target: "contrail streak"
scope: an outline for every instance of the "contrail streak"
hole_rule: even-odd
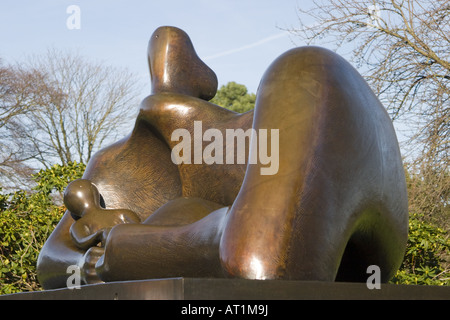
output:
[[[262,39],[253,43],[236,48],[232,49],[222,52],[205,57],[203,60],[210,60],[224,56],[232,54],[246,50],[263,44],[270,41],[286,36],[290,33],[288,32],[282,32]]]

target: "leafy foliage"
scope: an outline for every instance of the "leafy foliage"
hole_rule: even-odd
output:
[[[450,256],[450,241],[445,231],[425,221],[422,214],[411,214],[409,224],[409,237],[405,257],[400,269],[392,280],[393,283],[402,284],[433,285],[450,285],[450,266],[448,259]]]
[[[37,174],[33,176],[38,185],[35,189],[49,196],[52,191],[63,192],[66,186],[72,181],[81,177],[86,167],[84,163],[71,162],[65,166],[56,164],[49,169],[41,169]]]
[[[445,230],[450,230],[450,167],[446,164],[433,163],[432,161],[422,161],[422,163],[404,163],[407,168],[406,173],[406,179],[408,192],[409,206],[410,212],[420,212],[425,215],[421,218],[431,223],[439,226]]]
[[[256,99],[256,95],[252,93],[248,93],[246,86],[235,82],[230,82],[225,85],[221,86],[216,95],[211,101],[211,102],[220,106],[239,113],[244,113],[254,108]]]
[[[0,194],[0,259],[1,263],[0,272],[0,294],[5,294],[24,291],[34,291],[40,288],[36,275],[36,264],[39,253],[43,245],[65,212],[65,207],[55,205],[51,198],[52,191],[57,191],[61,192],[70,181],[81,177],[85,169],[85,164],[72,162],[65,166],[55,165],[49,169],[40,171],[32,178],[37,182],[37,186],[30,192],[21,190],[10,194]]]

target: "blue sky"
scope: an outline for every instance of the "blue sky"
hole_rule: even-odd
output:
[[[152,0],[145,1],[128,0],[1,0],[0,5],[0,57],[8,62],[22,61],[26,60],[27,55],[44,53],[48,48],[73,50],[91,59],[103,61],[105,64],[129,68],[143,85],[142,99],[150,93],[150,84],[146,53],[148,40],[155,29],[164,25],[178,26],[189,34],[198,54],[217,74],[220,86],[230,81],[234,81],[246,85],[250,92],[255,93],[262,75],[273,60],[281,54],[294,47],[304,45],[301,40],[282,29],[300,27],[298,7],[307,8],[313,4],[311,0]],[[69,30],[65,24],[70,15],[66,11],[70,5],[76,5],[80,7],[81,30]],[[306,24],[316,23],[305,19]]]
[[[256,92],[261,76],[272,61],[285,51],[295,46],[294,41],[300,46],[299,40],[283,30],[283,28],[299,27],[297,11],[300,0],[183,0],[116,1],[112,0],[15,0],[9,0],[0,2],[0,57],[9,62],[26,60],[26,55],[43,53],[49,48],[74,50],[87,57],[121,67],[127,67],[139,77],[147,86],[143,91],[150,90],[146,56],[147,43],[153,31],[158,27],[164,25],[178,26],[189,34],[199,56],[216,72],[220,86],[232,80],[246,85],[250,92]],[[65,24],[70,15],[65,10],[71,5],[76,5],[80,7],[81,30],[69,30]],[[143,92],[144,97],[149,92]]]

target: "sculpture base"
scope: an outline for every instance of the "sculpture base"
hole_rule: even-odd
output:
[[[450,287],[382,284],[380,289],[368,289],[365,283],[351,283],[304,281],[256,280],[234,279],[177,278],[115,282],[82,286],[78,289],[60,289],[20,293],[0,296],[0,300],[10,299],[25,300],[303,300],[317,300],[321,299],[332,300],[390,300],[441,299],[450,300]]]

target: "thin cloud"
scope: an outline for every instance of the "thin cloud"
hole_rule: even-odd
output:
[[[280,38],[287,36],[290,32],[283,32],[273,35],[269,36],[258,41],[236,48],[215,54],[203,58],[204,61],[209,60],[215,59],[221,57],[233,54],[239,52],[243,51],[259,46],[263,44],[274,40]]]

